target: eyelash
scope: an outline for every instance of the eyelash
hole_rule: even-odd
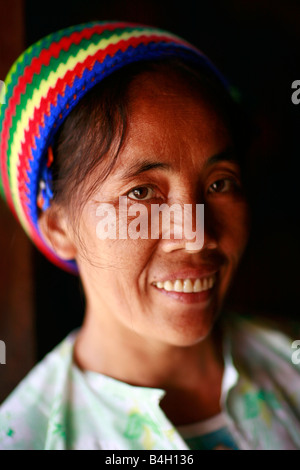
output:
[[[153,194],[155,191],[153,187],[149,185],[142,185],[137,187],[136,187],[130,190],[126,195],[130,199],[134,201],[146,201],[152,199],[152,197],[149,197],[144,199],[140,199],[136,198],[136,199],[129,196],[129,195],[135,191],[142,189],[146,189],[145,188],[152,191]]]
[[[240,188],[239,184],[235,179],[231,178],[221,178],[219,179],[214,181],[209,187],[208,192],[211,193],[218,193],[216,194],[222,193],[226,193],[234,191],[235,193]],[[229,183],[229,188],[225,190],[217,191],[219,190],[211,190],[212,186],[220,182],[225,183],[223,182],[227,182],[228,185]]]
[[[220,178],[216,180],[209,186],[208,191],[208,193],[212,194],[216,194],[232,192],[232,191],[236,192],[240,189],[240,185],[239,184],[235,179],[231,178]],[[131,189],[131,190],[127,192],[126,196],[130,199],[134,201],[147,201],[153,199],[153,194],[155,194],[155,188],[149,185],[142,185]],[[135,191],[140,190],[142,189],[146,189],[152,191],[152,195],[149,197],[142,199],[141,197],[141,199],[130,197],[130,194],[134,192]],[[215,190],[212,189],[212,186],[221,182],[227,182],[228,185],[229,183],[229,188],[221,191]]]

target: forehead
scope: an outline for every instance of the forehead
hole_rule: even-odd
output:
[[[129,87],[128,100],[129,104],[127,137],[119,158],[119,165],[130,164],[132,159],[141,158],[145,155],[149,158],[163,158],[170,161],[175,165],[177,160],[181,165],[183,157],[186,163],[205,159],[224,150],[232,142],[223,118],[215,105],[198,83],[191,79],[178,73],[165,73],[156,71],[154,72],[146,72],[138,76]]]

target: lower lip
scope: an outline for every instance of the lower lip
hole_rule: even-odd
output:
[[[215,286],[214,286],[210,289],[197,293],[187,293],[171,291],[167,291],[164,289],[153,286],[158,292],[160,292],[165,295],[174,300],[176,300],[182,303],[188,304],[192,304],[196,303],[200,304],[207,303],[211,298],[215,290]]]

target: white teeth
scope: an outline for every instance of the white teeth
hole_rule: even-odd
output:
[[[182,292],[183,290],[183,284],[181,280],[176,280],[174,283],[174,291],[177,292]]]
[[[185,279],[183,285],[183,292],[186,293],[192,293],[193,291],[193,285],[191,280],[189,279]]]
[[[172,291],[173,289],[173,285],[172,281],[165,281],[163,287],[166,291]]]
[[[196,280],[186,279],[182,280],[177,278],[175,281],[168,280],[163,282],[159,281],[153,284],[158,288],[166,290],[167,291],[171,291],[189,293],[198,293],[212,288],[216,281],[215,275],[209,277],[201,279],[194,279]]]
[[[196,279],[196,282],[195,280],[194,285],[193,292],[201,292],[202,288],[202,287],[200,279]]]

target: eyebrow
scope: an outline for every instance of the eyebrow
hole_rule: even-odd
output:
[[[154,162],[150,160],[144,160],[144,161],[136,163],[132,165],[122,173],[121,178],[124,180],[130,179],[148,171],[155,169],[159,169],[171,171],[172,167],[170,164],[162,162]],[[238,159],[235,153],[231,147],[218,154],[214,155],[209,158],[205,164],[205,167],[211,166],[214,164],[224,161],[238,163]]]
[[[229,147],[220,153],[212,156],[209,158],[205,164],[206,167],[211,166],[214,164],[219,163],[223,161],[227,162],[231,162],[239,164],[239,161],[236,153],[232,147]]]
[[[159,162],[155,162],[148,160],[144,160],[133,165],[122,174],[121,177],[123,179],[130,179],[150,170],[159,168],[160,169],[167,170],[171,170],[171,165],[167,163]]]

